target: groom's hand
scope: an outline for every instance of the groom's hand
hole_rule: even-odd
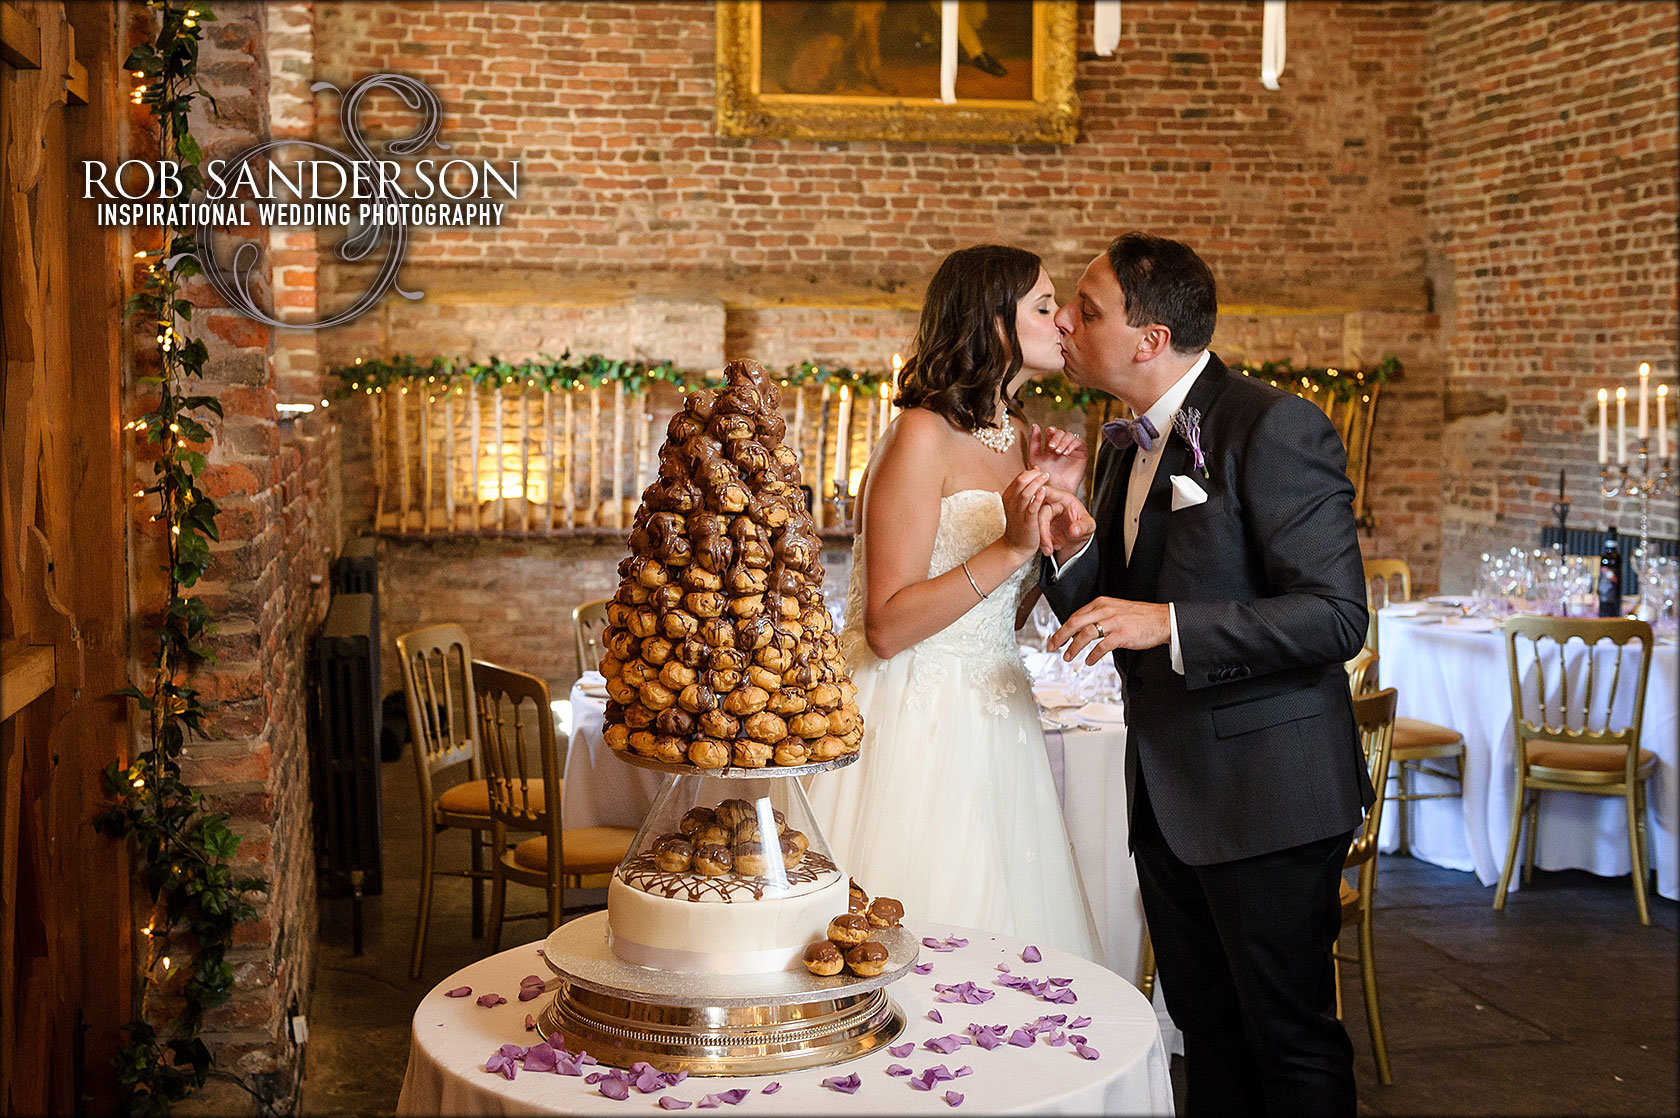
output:
[[[1069,662],[1082,655],[1086,666],[1094,665],[1116,649],[1142,650],[1168,644],[1171,639],[1170,609],[1167,604],[1147,603],[1104,597],[1098,597],[1074,613],[1049,640],[1048,646],[1051,651],[1063,651],[1064,660]]]
[[[1046,487],[1044,502],[1039,512],[1040,550],[1046,556],[1073,552],[1083,545],[1095,531],[1095,522],[1081,502],[1069,492]]]
[[[1029,464],[1047,475],[1052,486],[1070,493],[1076,493],[1083,480],[1088,460],[1088,451],[1083,441],[1078,436],[1054,427],[1042,428],[1035,423],[1031,431],[1028,449]]]

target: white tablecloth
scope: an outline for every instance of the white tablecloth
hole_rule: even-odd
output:
[[[918,925],[916,931],[939,938],[965,935],[970,945],[945,954],[922,951],[931,973],[902,978],[889,989],[908,1021],[897,1042],[917,1045],[910,1055],[898,1059],[883,1048],[846,1064],[767,1077],[742,1078],[694,1077],[651,1096],[632,1091],[628,1102],[612,1101],[579,1077],[520,1071],[512,1081],[484,1070],[485,1060],[505,1044],[529,1045],[539,1038],[522,1024],[549,996],[522,1003],[516,997],[521,978],[532,973],[551,976],[532,943],[479,961],[438,983],[414,1012],[409,1063],[397,1108],[398,1115],[621,1114],[654,1110],[661,1094],[690,1102],[737,1087],[752,1092],[740,1105],[750,1114],[949,1113],[946,1091],[961,1093],[967,1113],[1173,1115],[1168,1059],[1152,1009],[1127,981],[1087,961],[1046,949],[1041,963],[1023,963],[1024,940],[947,927]],[[1016,1028],[1049,1013],[1093,1019],[1077,1030],[1100,1055],[1094,1061],[1081,1058],[1070,1044],[1055,1048],[1044,1034],[1030,1048],[1004,1044],[988,1051],[968,1044],[948,1056],[921,1046],[928,1039],[966,1032],[970,1023]],[[999,963],[1029,978],[1068,977],[1078,1002],[1058,1005],[997,984]],[[973,1072],[920,1092],[885,1070],[896,1062],[919,1074],[941,1063],[953,1072],[967,1065]],[[936,1003],[934,985],[968,981],[996,995],[984,1004]],[[854,1095],[822,1087],[823,1079],[856,1073],[862,1082]],[[487,1009],[476,1004],[478,996],[498,992],[508,1002]],[[444,992],[464,985],[472,996],[451,999]],[[781,1083],[779,1093],[762,1094],[770,1081]],[[936,1008],[944,1018],[937,1024],[927,1014]]]
[[[1503,634],[1401,617],[1385,610],[1378,614],[1381,684],[1397,688],[1398,714],[1448,725],[1465,735],[1466,785],[1463,798],[1428,800],[1409,804],[1408,834],[1412,855],[1448,868],[1474,871],[1485,886],[1498,883],[1509,835],[1515,776],[1513,719]],[[1677,824],[1680,820],[1680,783],[1677,779],[1677,658],[1675,645],[1660,643],[1655,648],[1646,697],[1641,744],[1660,758],[1648,787],[1648,825],[1660,896],[1680,900],[1680,869],[1676,853]],[[1631,872],[1625,809],[1620,798],[1550,791],[1541,794],[1536,865],[1546,870],[1583,869],[1608,877]],[[1631,719],[1637,648],[1629,648],[1615,707],[1616,726]],[[1386,807],[1380,841],[1384,852],[1398,848],[1398,804]],[[1413,792],[1452,791],[1451,783],[1413,776]],[[1610,674],[1607,667],[1597,674],[1607,688]],[[1511,889],[1519,888],[1521,875],[1513,875]],[[1609,646],[1601,646],[1600,656],[1608,660]]]

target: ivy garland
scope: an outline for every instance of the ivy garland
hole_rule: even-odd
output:
[[[408,386],[421,381],[434,386],[429,392],[463,391],[467,384],[480,388],[512,386],[519,382],[544,391],[573,390],[621,382],[632,396],[639,396],[663,383],[687,391],[721,383],[714,374],[680,371],[670,360],[654,364],[591,355],[571,365],[569,351],[556,358],[545,356],[512,364],[492,356],[487,363],[473,363],[437,356],[426,362],[411,355],[369,360],[361,358],[331,370],[342,382],[336,396],[341,399],[357,393],[378,394],[392,386]],[[1322,392],[1344,401],[1398,375],[1403,367],[1395,355],[1388,355],[1372,368],[1297,367],[1287,360],[1237,366],[1236,371],[1268,380],[1273,385],[1314,394]],[[874,395],[895,376],[891,371],[833,366],[804,361],[784,369],[780,382],[785,386],[829,385],[849,387],[854,394]],[[1078,385],[1059,374],[1028,382],[1019,393],[1025,399],[1049,399],[1055,406],[1070,409],[1085,409],[1112,399],[1107,393]]]
[[[160,248],[135,254],[145,262],[146,278],[125,304],[125,312],[155,326],[160,373],[139,379],[157,401],[142,417],[127,424],[153,459],[153,481],[135,496],[157,496],[167,555],[167,593],[158,630],[156,659],[148,689],[122,688],[148,718],[149,742],[127,767],[115,763],[103,774],[112,801],[93,823],[101,833],[133,840],[151,902],[139,1008],[114,1063],[131,1114],[162,1114],[208,1080],[214,1060],[201,1035],[206,1012],[228,1000],[235,983],[228,957],[235,927],[258,916],[246,894],[267,891],[264,879],[235,876],[230,864],[241,844],[223,814],[206,810],[203,794],[184,781],[179,761],[191,735],[201,732],[205,709],[187,674],[192,665],[216,659],[202,641],[211,631],[210,609],[201,598],[185,596],[211,565],[210,541],[218,539],[216,504],[199,489],[198,477],[205,468],[206,414],[223,414],[215,396],[188,393],[186,383],[201,378],[208,354],[202,340],[185,337],[193,306],[179,295],[182,283],[200,273],[192,231],[165,227]],[[133,49],[123,66],[137,81],[133,103],[147,106],[158,127],[160,159],[178,162],[184,191],[202,187],[202,152],[188,129],[189,107],[199,93],[216,106],[196,77],[201,26],[217,19],[209,9],[172,0],[148,0],[158,19],[156,38]],[[182,1003],[164,1035],[150,1022],[151,1010],[166,996]],[[231,1075],[268,1109],[272,1100]]]

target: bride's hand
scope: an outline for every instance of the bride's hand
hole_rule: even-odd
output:
[[[1047,477],[1039,470],[1028,469],[1019,474],[1002,493],[1006,519],[1003,542],[1024,560],[1039,550],[1041,540],[1040,515],[1046,496]]]
[[[1030,465],[1046,474],[1051,485],[1071,493],[1077,492],[1084,476],[1088,460],[1088,451],[1082,439],[1071,433],[1054,427],[1042,428],[1034,423],[1029,441],[1028,454]]]

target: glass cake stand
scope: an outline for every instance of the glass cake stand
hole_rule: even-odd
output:
[[[845,1062],[893,1042],[906,1024],[903,1012],[886,991],[915,965],[920,942],[904,927],[872,928],[870,937],[889,952],[880,974],[815,976],[802,965],[803,946],[822,938],[826,921],[847,911],[845,879],[815,821],[798,777],[849,765],[856,755],[790,768],[702,770],[619,753],[625,762],[670,773],[609,888],[609,909],[574,920],[553,931],[543,945],[545,962],[564,981],[538,1019],[543,1033],[561,1032],[572,1051],[586,1050],[608,1065],[627,1066],[641,1059],[658,1070],[699,1075],[766,1075]],[[635,920],[675,903],[694,905],[648,927],[693,926],[701,943],[647,943]],[[765,925],[789,928],[782,941],[746,951],[725,950]],[[725,847],[720,828],[728,828],[736,841]]]

